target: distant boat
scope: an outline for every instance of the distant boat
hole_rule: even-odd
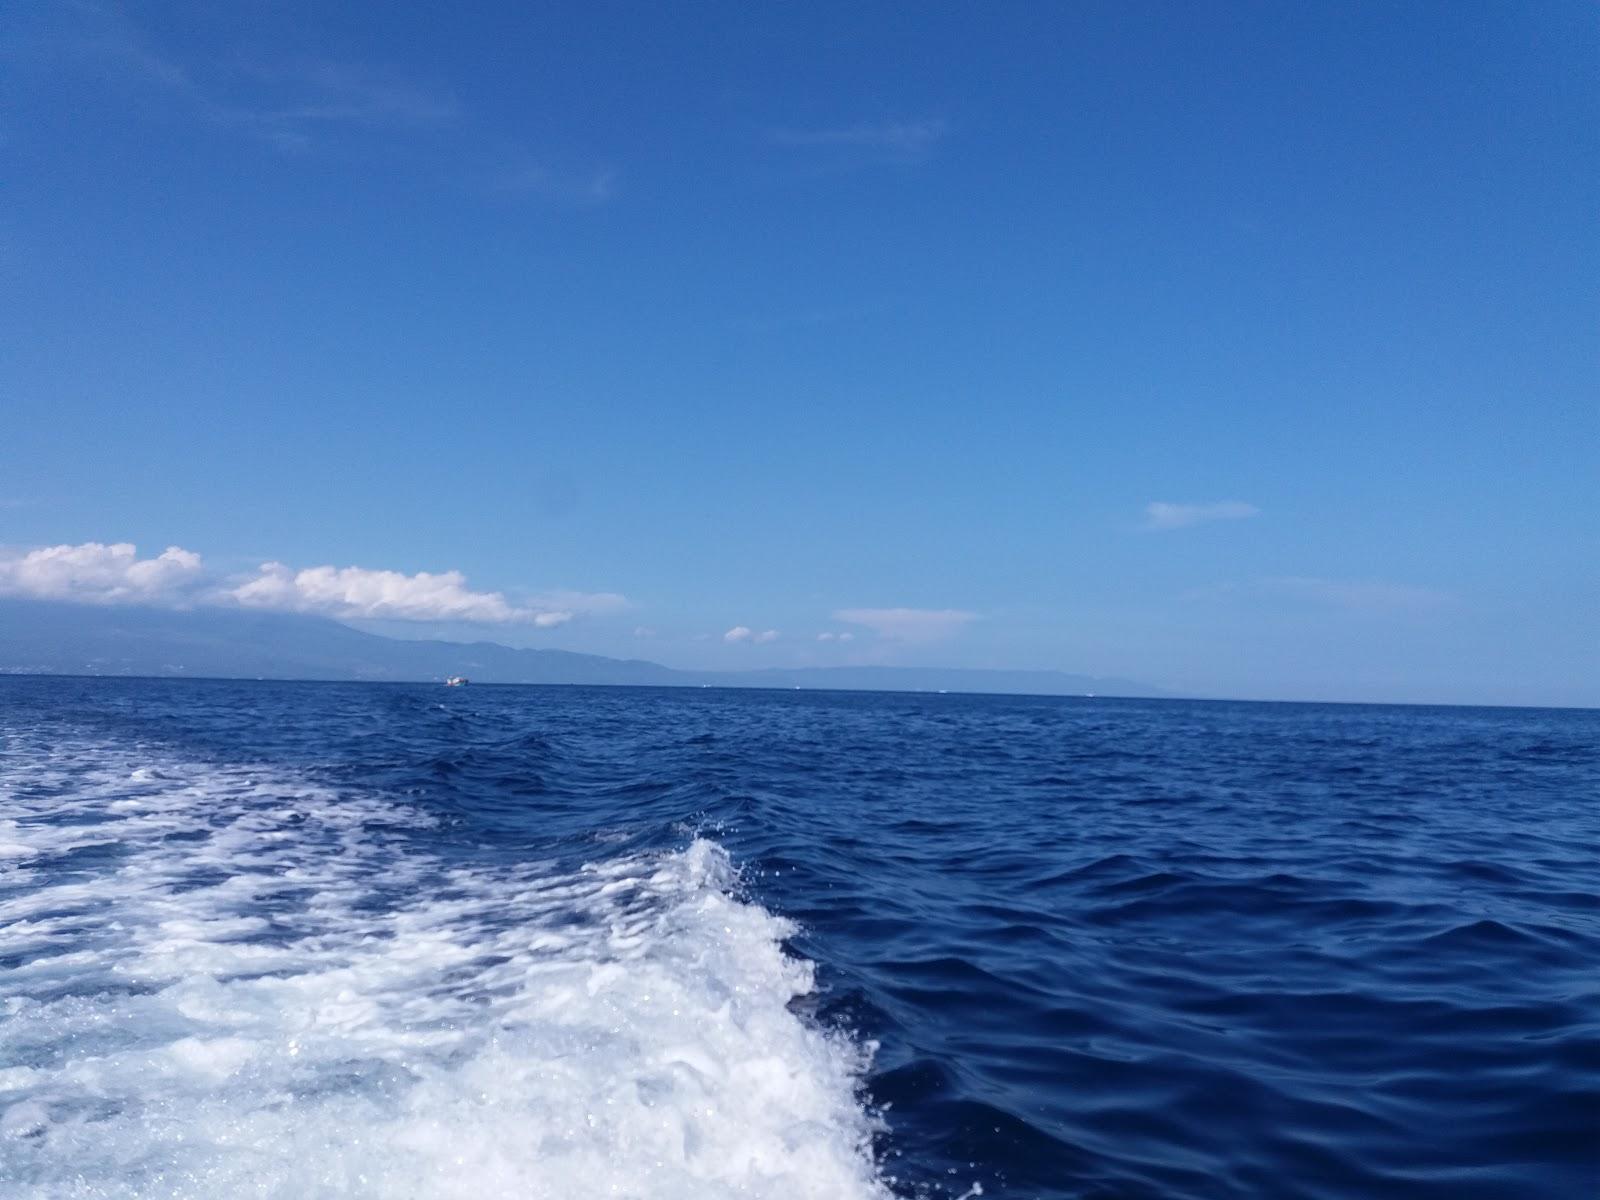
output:
[[[469,682],[468,678],[464,676],[450,676],[444,682],[447,687],[459,687],[467,685]]]

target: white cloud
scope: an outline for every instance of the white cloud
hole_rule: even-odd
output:
[[[860,608],[839,610],[832,613],[835,620],[867,627],[884,639],[918,643],[942,640],[954,635],[967,624],[977,619],[977,614],[961,610],[927,610],[907,608],[891,608],[879,609]],[[840,635],[842,641],[850,635]]]
[[[777,640],[780,636],[779,630],[769,629],[755,635],[753,640],[758,644],[767,644]]]
[[[471,591],[460,571],[409,574],[367,568],[322,566],[298,570],[277,562],[264,563],[252,578],[223,581],[203,570],[201,555],[174,545],[155,557],[141,559],[132,543],[88,543],[31,549],[0,550],[0,594],[93,603],[132,603],[163,607],[206,605],[318,614],[343,619],[386,619],[491,623],[527,623],[543,629],[563,625],[581,616],[619,613],[631,607],[625,596],[612,592],[550,591],[514,603],[500,592]]]
[[[0,594],[95,603],[177,604],[185,600],[201,577],[201,556],[173,545],[154,558],[140,559],[133,543],[60,545],[0,557]]]
[[[743,625],[734,627],[723,633],[723,641],[730,643],[737,643],[750,640],[754,635],[751,629]]]
[[[656,637],[656,629],[644,626],[638,626],[633,631],[633,637],[640,639],[649,639]]]
[[[464,575],[457,571],[408,575],[394,571],[364,568],[324,566],[295,570],[278,562],[264,563],[256,577],[224,592],[241,606],[349,618],[417,620],[453,620],[488,623],[530,622],[547,627],[571,620],[572,612],[514,606],[501,593],[469,591]]]
[[[848,642],[854,640],[854,634],[850,632],[841,632],[825,631],[818,634],[816,640],[820,642]]]
[[[1238,501],[1223,501],[1203,503],[1173,503],[1156,501],[1147,505],[1145,510],[1147,519],[1146,528],[1159,531],[1174,530],[1212,521],[1242,519],[1258,515],[1260,510],[1254,505]]]

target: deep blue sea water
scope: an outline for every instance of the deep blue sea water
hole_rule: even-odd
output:
[[[1600,712],[836,693],[6,678],[0,686],[0,1195],[38,1197],[888,1197],[1594,1197],[1600,1185]]]

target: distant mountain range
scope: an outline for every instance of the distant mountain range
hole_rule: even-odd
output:
[[[176,611],[117,606],[93,606],[0,599],[0,673],[394,681],[428,681],[464,674],[475,682],[504,683],[702,686],[1075,695],[1154,696],[1160,690],[1133,681],[1048,671],[891,667],[830,667],[711,672],[677,670],[644,660],[613,658],[548,649],[520,649],[489,642],[404,641],[359,631],[323,617],[215,609]]]

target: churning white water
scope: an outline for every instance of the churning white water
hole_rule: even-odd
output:
[[[15,737],[0,768],[0,1194],[23,1197],[456,1197],[847,1198],[887,1196],[870,1157],[871,1119],[857,1100],[863,1048],[806,1024],[788,1005],[813,987],[811,966],[782,952],[787,923],[730,895],[730,867],[718,846],[700,839],[681,852],[615,858],[574,871],[452,866],[418,848],[418,814],[375,797],[327,792],[283,773],[162,760],[113,746],[32,744]]]

